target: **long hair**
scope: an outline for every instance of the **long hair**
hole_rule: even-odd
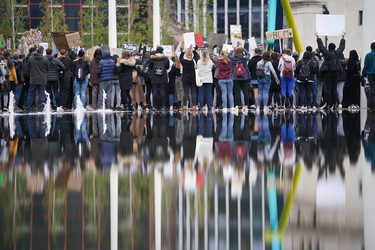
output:
[[[173,56],[174,60],[175,58],[174,64],[175,68],[180,69],[180,64],[181,66],[179,58],[175,53]]]
[[[102,51],[100,49],[96,49],[94,53],[94,58],[98,63],[102,58]]]
[[[204,65],[208,64],[210,61],[209,52],[206,50],[205,49],[202,53],[202,58],[201,60]]]
[[[243,57],[243,55],[244,49],[240,47],[236,48],[234,52],[234,56],[239,58],[242,57]]]
[[[193,53],[191,49],[187,49],[185,53],[186,57],[189,57],[187,58],[191,57],[192,60],[193,58]]]
[[[124,51],[122,54],[122,58],[125,59],[129,59],[130,57],[130,53],[128,51]]]
[[[270,61],[270,57],[271,59],[270,54],[270,53],[266,51],[265,51],[262,56],[262,58],[265,62]]]
[[[221,50],[221,55],[222,59],[225,64],[228,64],[230,60],[229,61],[228,53],[227,52],[223,50],[222,52]]]

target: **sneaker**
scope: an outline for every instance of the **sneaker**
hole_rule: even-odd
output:
[[[269,112],[269,108],[266,106],[264,106],[263,111],[264,113],[268,113]]]
[[[256,109],[256,106],[255,105],[251,105],[250,108],[254,110]]]
[[[137,110],[139,112],[143,111],[142,110],[142,108],[139,104]]]
[[[94,109],[90,106],[86,106],[86,110],[89,111],[94,111]],[[115,108],[118,110],[120,110],[120,107]]]
[[[342,104],[338,104],[338,109],[342,109],[342,107],[343,109]]]
[[[316,106],[313,106],[312,109],[314,111],[318,110],[317,109]]]
[[[174,110],[173,105],[172,107],[171,105],[169,110],[173,112],[173,108]]]
[[[242,112],[247,113],[248,112],[248,108],[249,107],[245,106],[242,108]]]
[[[228,109],[226,108],[222,108],[222,112],[225,113],[229,112],[228,111]],[[231,111],[233,109],[232,107]]]
[[[258,107],[256,107],[256,113],[260,114],[258,113],[260,113],[260,108]]]

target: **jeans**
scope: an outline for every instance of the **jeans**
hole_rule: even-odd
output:
[[[36,91],[38,91],[39,95],[39,102],[38,111],[42,111],[44,107],[46,98],[45,93],[46,87],[45,83],[44,85],[34,84],[30,84],[29,88],[29,92],[27,98],[26,106],[25,108],[26,112],[29,112],[33,103],[34,103],[35,99]]]
[[[97,105],[97,109],[103,109],[103,106],[105,109],[109,109],[110,107],[111,99],[110,101],[112,89],[112,81],[101,81],[99,85],[98,101]]]
[[[233,86],[233,80],[229,79],[225,80],[220,80],[218,81],[222,94],[222,100],[223,108],[228,108],[228,103],[230,108],[234,107]]]
[[[77,107],[77,104],[78,96],[80,97],[83,107],[85,107],[86,103],[86,91],[88,84],[88,80],[87,78],[83,81],[79,81],[76,79],[74,80],[75,90],[75,98],[74,96],[75,103],[75,107]]]
[[[168,94],[168,98],[169,106],[172,107],[173,107],[174,101],[174,94]]]
[[[206,102],[208,108],[211,109],[213,105],[212,88],[213,84],[211,83],[202,83],[204,84],[200,87],[199,88],[199,107],[202,108]]]
[[[50,96],[52,108],[55,108],[60,105],[58,104],[60,103],[58,90],[59,88],[59,82],[57,81],[48,81],[46,87],[46,89]]]
[[[262,99],[263,101],[263,106],[267,106],[268,104],[269,90],[271,85],[271,81],[265,78],[263,78],[258,80],[258,105],[261,106],[262,106]]]
[[[316,107],[320,107],[321,105],[322,96],[323,90],[323,80],[318,78],[316,80],[316,98],[315,103]]]
[[[15,103],[16,106],[18,106],[20,99],[21,93],[23,86],[22,82],[17,84],[10,84],[11,86],[11,91],[13,91]]]
[[[281,92],[283,97],[286,97],[288,93],[288,97],[291,97],[293,95],[294,83],[294,78],[286,78],[282,76],[281,79]]]
[[[114,80],[112,84],[111,102],[110,106],[113,108],[115,107],[119,107],[121,103],[121,92],[120,87],[119,80]],[[116,99],[116,106],[115,103],[115,97]]]
[[[183,83],[184,91],[184,102],[183,104],[184,106],[188,104],[187,103],[189,96],[191,97],[191,102],[189,102],[190,107],[195,106],[196,104],[196,99],[197,87],[195,83],[191,82],[192,83]]]

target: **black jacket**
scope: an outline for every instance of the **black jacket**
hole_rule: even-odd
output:
[[[119,75],[120,89],[123,90],[129,90],[131,89],[133,85],[132,78],[132,71],[136,69],[136,60],[132,58],[128,58],[130,59],[122,59],[120,60],[119,69]]]
[[[342,68],[339,60],[345,48],[345,40],[343,37],[341,40],[339,46],[336,50],[329,50],[324,46],[321,38],[317,38],[317,42],[319,50],[320,50],[324,57],[324,60],[321,66],[320,71],[322,72],[331,71],[341,72]]]
[[[47,55],[46,57],[49,61],[50,65],[48,72],[47,79],[47,81],[58,81],[59,79],[59,71],[62,70],[60,69],[65,70],[65,65],[59,60],[51,55]]]
[[[257,79],[258,77],[256,75],[257,64],[261,59],[262,61],[262,56],[258,55],[257,55],[255,56],[254,56],[250,59],[248,63],[248,67],[250,72],[250,79]],[[275,68],[274,66],[275,70],[277,67]]]
[[[32,55],[29,60],[28,63],[28,68],[30,75],[30,84],[35,85],[46,85],[47,83],[47,76],[49,69],[49,60],[41,54],[39,53],[35,53],[37,54]]]
[[[152,85],[153,84],[168,83],[168,75],[167,70],[169,69],[170,65],[169,60],[165,55],[161,54],[157,54],[151,56],[149,64],[149,68],[150,74],[149,74]],[[162,71],[161,75],[156,74],[157,70],[162,70]]]

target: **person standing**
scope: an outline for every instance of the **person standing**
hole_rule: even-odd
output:
[[[339,80],[339,75],[342,70],[342,68],[339,60],[345,48],[345,42],[344,35],[343,33],[339,46],[336,51],[336,46],[333,42],[328,45],[328,51],[323,44],[322,40],[317,34],[317,42],[319,50],[323,54],[324,58],[320,71],[322,72],[326,89],[326,95],[325,95],[327,102],[328,106],[331,110],[335,110],[338,101],[337,92],[337,84]]]
[[[24,83],[21,92],[19,104],[18,103],[19,108],[23,109],[24,108],[26,104],[27,96],[29,88],[30,78],[28,67],[28,61],[34,52],[35,54],[36,49],[35,47],[31,47],[27,56],[23,59],[22,64],[22,74],[24,79]]]
[[[88,84],[88,78],[87,76],[89,72],[89,66],[88,62],[84,59],[85,53],[82,49],[78,53],[78,57],[77,59],[73,61],[73,72],[75,91],[74,103],[74,107],[77,108],[77,104],[78,98],[79,96],[83,106],[84,108],[86,105],[86,92]]]
[[[203,83],[201,87],[199,87],[199,106],[201,110],[204,106],[206,104],[209,111],[211,111],[211,110],[213,106],[213,94],[212,96],[213,90],[212,92],[213,86],[213,77],[212,70],[214,66],[214,65],[210,58],[209,53],[206,49],[202,54],[202,58],[197,62],[197,66],[199,71],[199,75]]]
[[[250,56],[248,52],[243,48],[237,47],[229,54],[229,58],[232,62],[232,66],[231,77],[233,79],[234,87],[234,98],[235,106],[237,107],[241,106],[243,111],[247,113],[249,104],[250,98],[249,100],[250,75],[249,68],[247,67]],[[242,107],[241,96],[241,91],[243,92],[244,98],[244,106]]]
[[[65,67],[63,63],[52,55],[52,49],[47,47],[46,52],[46,56],[49,61],[50,66],[49,69],[47,77],[47,84],[46,89],[50,96],[51,100],[52,109],[55,111],[60,104],[59,95],[59,73],[61,70],[65,71]]]
[[[296,62],[292,56],[291,57],[292,53],[290,49],[286,49],[283,53],[279,62],[278,68],[281,73],[280,72],[281,84],[282,104],[285,108],[286,106],[286,100],[290,101],[289,102],[289,107],[293,107],[294,109],[294,96],[293,92],[294,86],[294,74]]]
[[[2,90],[8,92],[8,101],[6,105],[5,103],[2,110],[4,111],[8,111],[9,105],[9,95],[10,91],[13,91],[14,94],[16,94],[15,89],[16,91],[16,87],[18,84],[18,80],[16,72],[15,66],[11,59],[11,55],[9,51],[6,51],[4,54],[4,60],[9,70],[9,76],[7,80],[8,82],[9,80],[8,89],[7,89]]]
[[[228,112],[228,107],[232,113],[235,111],[234,106],[233,85],[233,81],[231,78],[231,73],[232,63],[229,59],[228,54],[226,51],[221,51],[221,57],[216,61],[218,68],[217,78],[218,80],[218,84],[221,90],[222,96],[222,102],[223,106],[222,111],[224,113]]]
[[[271,72],[276,81],[277,84],[280,84],[277,74],[272,64],[271,59],[269,52],[264,52],[262,56],[262,60],[257,63],[257,70],[263,70],[263,76],[258,76],[258,105],[256,109],[256,110],[259,114],[261,108],[263,108],[264,113],[268,112],[268,106],[269,91],[271,84]]]
[[[190,107],[193,111],[197,111],[198,109],[196,100],[197,94],[196,96],[197,90],[195,71],[196,63],[199,59],[199,56],[195,50],[193,52],[192,46],[189,48],[185,50],[187,51],[182,51],[179,57],[181,65],[182,65],[182,79],[184,90],[184,97],[183,104],[187,110],[188,106],[187,105],[189,97],[190,97]],[[181,108],[180,111],[183,111],[183,108]]]
[[[121,108],[119,109],[124,110],[131,111],[133,108],[132,101],[133,103],[132,98],[130,94],[130,90],[132,89],[133,83],[132,74],[133,70],[136,70],[136,61],[135,59],[131,57],[130,53],[128,51],[124,51],[122,54],[122,58],[118,63],[117,61],[117,65],[119,68],[119,78],[121,93]]]
[[[170,65],[169,59],[163,54],[164,51],[162,47],[157,47],[155,55],[151,55],[151,59],[149,63],[150,77],[151,82],[152,86],[153,101],[154,105],[153,105],[155,109],[165,111],[166,109],[166,86],[168,83],[168,74],[167,70],[169,69]]]
[[[110,108],[111,100],[110,101],[112,89],[112,81],[114,80],[115,68],[116,67],[115,63],[110,57],[110,51],[106,49],[103,53],[103,59],[100,61],[98,69],[98,76],[100,81],[99,86],[98,100],[97,107],[98,109],[102,109],[104,106],[107,110],[108,109]]]
[[[262,60],[262,50],[259,48],[255,48],[254,52],[254,56],[252,56],[248,63],[248,67],[250,72],[250,82],[252,86],[254,94],[254,104],[256,104],[252,107],[255,108],[257,105],[258,107],[258,78],[256,74],[257,67],[257,63],[261,60]]]
[[[353,108],[359,108],[360,102],[360,84],[361,78],[360,80],[361,63],[359,59],[358,52],[357,54],[356,50],[351,50],[349,54],[349,57],[346,70],[347,72],[347,77],[344,89],[344,100],[345,106]]]
[[[46,98],[45,93],[47,82],[47,76],[49,68],[49,60],[43,56],[44,48],[41,46],[39,46],[35,54],[31,56],[28,62],[28,67],[30,78],[30,85],[25,110],[26,113],[30,112],[31,107],[35,100],[36,90],[39,94],[39,102],[38,111],[41,112],[44,107]]]
[[[121,92],[119,78],[118,68],[116,65],[115,69],[115,73],[114,78],[112,85],[112,87],[111,102],[110,107],[115,110],[120,110],[121,100]],[[115,54],[112,56],[112,60],[116,63],[118,62],[119,55]]]
[[[72,76],[72,61],[68,55],[66,50],[61,48],[60,52],[60,56],[57,58],[64,64],[65,68],[64,76],[60,78],[60,106],[58,110],[62,111],[67,110],[71,106],[70,99],[70,92],[71,90],[70,83]]]
[[[96,49],[94,53],[94,58],[90,61],[89,65],[90,71],[90,75],[91,95],[91,101],[90,103],[92,108],[96,108],[97,106],[98,96],[99,80],[97,72],[98,72],[99,62],[101,61],[102,57],[102,52],[100,49]]]
[[[372,43],[371,44],[371,52],[368,53],[365,58],[363,72],[362,70],[362,75],[363,77],[367,77],[369,82],[370,87],[370,91],[366,92],[367,102],[367,108],[374,109],[375,107],[375,42],[374,42]]]

